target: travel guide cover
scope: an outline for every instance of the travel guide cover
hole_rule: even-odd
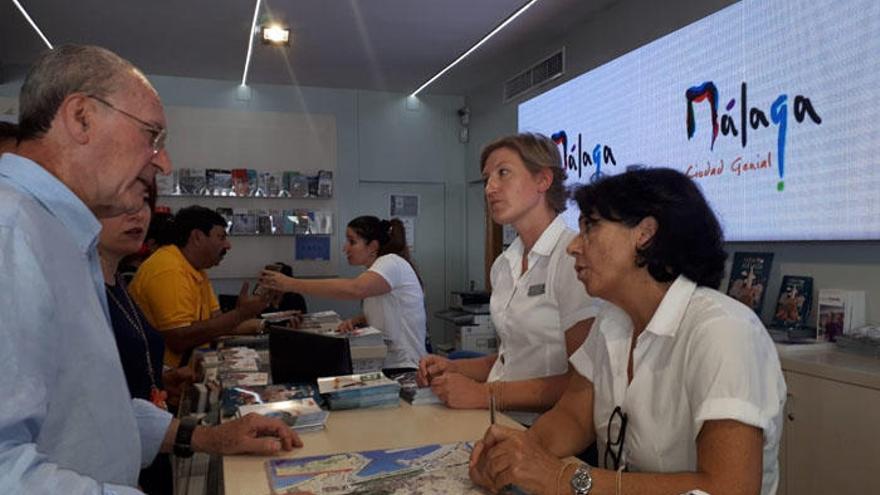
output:
[[[760,316],[770,272],[773,257],[773,253],[746,252],[735,252],[733,260],[727,294],[748,306]]]

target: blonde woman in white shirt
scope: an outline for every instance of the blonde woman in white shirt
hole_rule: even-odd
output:
[[[630,171],[578,189],[574,195],[581,212],[581,233],[569,246],[579,278],[588,292],[611,303],[602,309],[586,342],[570,359],[576,371],[558,404],[538,419],[526,433],[493,425],[475,447],[471,461],[471,479],[495,492],[511,482],[529,493],[573,493],[577,495],[639,494],[646,495],[676,494],[698,489],[714,495],[774,495],[779,477],[777,458],[786,390],[775,348],[760,320],[748,307],[717,291],[724,271],[723,235],[717,220],[694,182],[678,171],[658,168]],[[599,465],[595,468],[563,460],[595,440],[599,447]]]
[[[499,338],[499,353],[484,357],[451,361],[433,354],[421,360],[419,377],[422,384],[430,384],[435,393],[451,408],[487,408],[493,394],[498,408],[509,412],[521,422],[530,423],[538,413],[551,407],[564,391],[569,375],[568,356],[582,344],[597,311],[595,303],[582,289],[573,271],[573,261],[564,251],[576,232],[566,227],[559,214],[566,209],[565,173],[556,144],[545,136],[537,134],[520,134],[500,139],[488,145],[482,152],[481,165],[487,205],[495,223],[513,225],[519,237],[494,261],[491,271],[492,293],[490,303],[491,318]]]
[[[388,348],[383,371],[390,376],[417,369],[420,358],[425,355],[426,321],[424,294],[421,282],[411,262],[403,224],[399,219],[381,220],[373,215],[354,218],[347,226],[344,250],[350,265],[367,267],[366,271],[355,278],[315,280],[288,277],[275,271],[263,270],[259,283],[267,288],[288,292],[295,292],[329,298],[363,300],[363,314],[343,322],[340,329],[349,330],[360,324],[368,324],[382,331]]]

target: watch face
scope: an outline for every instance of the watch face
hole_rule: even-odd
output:
[[[590,492],[592,485],[592,480],[589,468],[581,466],[575,472],[570,484],[576,495],[586,495]]]

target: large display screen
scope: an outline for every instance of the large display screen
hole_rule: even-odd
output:
[[[606,174],[617,174],[634,165],[672,167],[696,180],[721,220],[728,241],[880,239],[880,45],[880,3],[876,0],[744,0],[594,69],[519,105],[519,130],[549,134],[559,146],[569,174],[568,184],[584,183]],[[577,227],[577,208],[568,208],[566,223]]]

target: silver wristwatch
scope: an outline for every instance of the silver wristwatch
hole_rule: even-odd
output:
[[[591,490],[593,482],[589,465],[585,464],[580,464],[576,470],[570,481],[570,485],[575,495],[588,495]]]

